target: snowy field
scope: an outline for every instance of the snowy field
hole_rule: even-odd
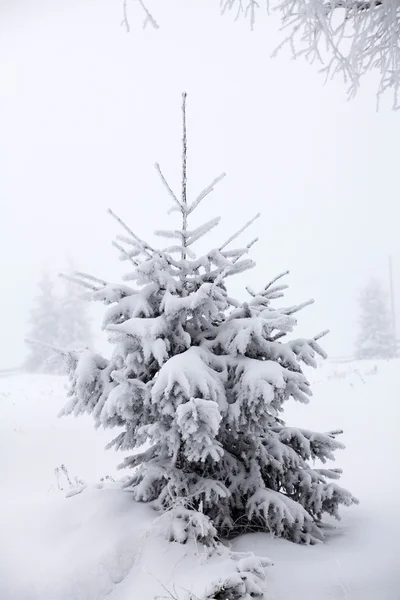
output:
[[[123,456],[103,448],[114,432],[94,431],[91,418],[56,418],[65,400],[65,381],[62,377],[13,375],[0,378],[0,600],[152,600],[156,597],[186,599],[188,590],[197,595],[203,593],[207,583],[232,569],[230,554],[208,558],[200,547],[166,543],[154,523],[156,515],[149,506],[133,504],[129,492],[120,491],[110,478],[122,477],[116,468]],[[285,415],[287,423],[323,431],[343,427],[346,450],[338,453],[336,466],[344,468],[343,482],[360,500],[360,506],[341,511],[344,519],[327,532],[325,544],[312,547],[301,547],[265,534],[248,534],[234,541],[233,549],[269,557],[275,564],[268,569],[268,600],[400,600],[400,591],[399,440],[400,405],[399,360],[388,363],[366,363],[327,364],[309,375],[314,381],[314,398],[308,407],[291,402]],[[81,493],[70,495],[71,490],[80,491],[82,480],[88,485]]]

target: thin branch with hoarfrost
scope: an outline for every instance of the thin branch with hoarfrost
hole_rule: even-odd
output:
[[[196,208],[204,198],[214,190],[215,185],[221,181],[226,175],[226,173],[224,172],[213,180],[198,196],[191,205],[188,209],[188,214],[189,214],[195,210]]]
[[[223,14],[229,10],[236,9],[236,13],[235,20],[237,20],[242,16],[249,18],[250,22],[251,29],[254,29],[255,24],[256,12],[259,8],[259,3],[255,0],[247,0],[245,7],[243,0],[220,0],[221,13]]]
[[[140,249],[146,254],[150,257],[154,251],[146,242],[142,240],[125,224],[123,220],[119,217],[110,209],[108,209],[108,213],[130,234],[137,244]]]
[[[124,247],[117,242],[113,240],[112,244],[121,254],[120,259],[123,260],[128,260],[135,267],[137,267],[139,263],[126,251]]]
[[[161,170],[159,163],[155,163],[155,167],[161,179],[169,194],[177,205],[179,209],[180,211],[181,209],[181,202],[180,202],[170,186]]]
[[[400,83],[400,6],[398,0],[278,0],[274,4],[266,1],[266,8],[270,4],[274,10],[280,13],[282,22],[282,30],[288,33],[274,52],[273,57],[284,47],[289,47],[294,58],[304,57],[311,63],[316,61],[322,64],[322,71],[328,80],[340,74],[348,85],[348,95],[353,98],[359,87],[361,79],[370,71],[379,71],[379,80],[377,94],[379,100],[382,94],[388,91],[393,91],[393,108],[399,108],[398,96]],[[247,15],[253,29],[256,17],[256,9],[261,7],[251,0],[244,5],[244,0],[221,0],[221,12],[236,11],[235,19]]]
[[[220,252],[234,240],[249,227],[254,221],[260,217],[260,213],[257,213],[253,218],[246,223],[237,231],[228,238],[219,248]]]
[[[108,283],[104,280],[89,274],[83,272],[77,271],[72,274],[77,277],[91,281],[102,285],[106,285]]]
[[[124,0],[123,3],[123,18],[121,22],[121,26],[125,27],[127,33],[131,32],[130,31],[130,26],[128,18],[127,1],[128,0]]]
[[[93,291],[97,291],[98,289],[97,287],[84,280],[83,280],[78,277],[67,275],[61,273],[60,272],[59,277],[67,281],[69,281],[76,284],[91,290]]]
[[[378,102],[381,95],[390,89],[393,93],[393,108],[398,108],[398,93],[400,82],[400,8],[397,0],[375,0],[371,1],[349,0],[335,0],[331,1],[317,0],[280,0],[277,8],[282,14],[284,28],[288,29],[289,33],[280,47],[289,42],[294,57],[303,55],[311,61],[318,60],[323,63],[327,49],[326,63],[322,70],[328,79],[340,73],[349,85],[349,97],[355,96],[360,84],[360,80],[368,71],[377,70],[380,75],[378,87]]]
[[[258,12],[264,5],[267,10],[271,8],[280,14],[282,25],[281,30],[287,34],[273,53],[273,57],[286,46],[294,58],[304,57],[311,63],[318,62],[322,65],[321,72],[329,79],[341,74],[348,87],[349,98],[353,98],[359,88],[361,79],[370,71],[379,72],[377,96],[378,104],[382,95],[390,90],[393,94],[393,108],[399,108],[400,66],[400,7],[399,0],[278,0],[274,2],[267,0],[219,0],[221,15],[232,11],[235,20],[242,17],[248,21],[252,30],[255,26]],[[159,25],[145,4],[143,0],[136,0],[145,14],[143,28],[149,24],[157,30]],[[127,0],[123,0],[123,19],[121,23],[129,33],[130,29]]]
[[[143,0],[136,0],[140,6],[145,15],[142,23],[143,29],[147,27],[147,24],[151,26],[155,29],[159,29],[159,25],[147,7]],[[130,31],[130,24],[128,16],[128,0],[123,0],[123,18],[121,24],[121,26],[125,27],[127,33],[131,32]]]

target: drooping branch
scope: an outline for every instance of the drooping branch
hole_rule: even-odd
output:
[[[259,3],[255,0],[247,0],[245,7],[243,0],[220,0],[220,6],[222,15],[223,14],[228,11],[232,10],[236,8],[235,20],[238,20],[242,14],[245,18],[249,18],[250,24],[251,29],[254,30],[256,16],[256,12],[260,7]]]
[[[158,29],[159,27],[158,23],[156,21],[153,16],[147,8],[143,0],[137,0],[145,14],[145,18],[143,22],[143,28],[145,28],[149,23],[154,29]]]
[[[149,24],[155,29],[159,29],[159,25],[147,7],[143,0],[136,0],[140,6],[145,15],[142,23],[143,29]],[[128,0],[123,0],[123,20],[122,18],[121,26],[125,27],[127,33],[131,32],[130,31],[130,25],[128,15]]]
[[[121,22],[121,26],[124,26],[128,34],[130,31],[130,26],[128,17],[127,0],[123,0],[123,18]]]

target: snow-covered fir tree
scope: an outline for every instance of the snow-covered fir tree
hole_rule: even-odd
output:
[[[29,354],[23,366],[26,371],[36,373],[60,374],[65,373],[65,362],[62,358],[63,351],[91,347],[92,343],[91,321],[87,310],[88,303],[82,299],[82,294],[77,294],[77,287],[69,279],[64,279],[62,288],[56,294],[54,282],[46,271],[39,283],[40,293],[35,299],[34,305],[31,311],[30,320],[31,326],[28,337]]]
[[[389,310],[386,296],[379,281],[373,279],[369,283],[363,290],[359,300],[361,313],[359,325],[360,329],[356,344],[356,352],[357,358],[364,359],[389,359],[395,357],[397,350],[396,337],[392,320]]]
[[[326,356],[318,342],[323,333],[309,339],[287,338],[296,326],[294,314],[310,302],[290,307],[276,305],[285,288],[279,275],[258,291],[247,288],[249,298],[244,303],[229,296],[226,285],[227,279],[254,266],[247,254],[256,239],[240,249],[231,248],[232,242],[253,222],[253,218],[227,240],[201,257],[196,257],[193,248],[197,241],[218,225],[219,217],[198,226],[191,225],[192,214],[223,176],[218,177],[193,200],[188,199],[186,168],[187,147],[186,128],[186,94],[183,98],[183,144],[182,189],[179,197],[171,189],[158,165],[157,169],[172,201],[172,210],[180,215],[181,221],[176,229],[157,231],[159,235],[171,241],[168,247],[159,249],[145,242],[110,210],[125,231],[114,244],[130,267],[123,283],[110,283],[82,274],[78,277],[94,299],[107,305],[103,326],[114,348],[110,360],[90,351],[70,353],[69,358],[70,383],[69,400],[62,414],[92,413],[97,426],[123,428],[109,445],[118,449],[136,452],[120,466],[133,470],[127,484],[137,501],[151,501],[161,509],[176,509],[182,526],[173,527],[171,537],[184,542],[189,527],[200,529],[208,522],[207,536],[231,535],[244,530],[266,530],[298,543],[313,543],[323,538],[320,522],[324,513],[338,518],[338,505],[352,505],[357,499],[336,483],[342,471],[321,465],[334,458],[334,452],[344,446],[336,438],[339,431],[322,433],[286,425],[281,416],[285,402],[291,398],[302,403],[310,401],[311,389],[301,364],[316,367],[316,355]]]
[[[58,326],[58,334],[59,346],[64,349],[78,349],[84,347],[91,347],[93,341],[91,319],[88,313],[88,303],[84,300],[77,285],[68,279],[63,278],[63,287],[62,294],[60,298],[60,316]],[[73,273],[72,268],[69,273]]]
[[[42,344],[32,343],[29,344],[29,352],[23,366],[24,370],[28,372],[36,372],[58,373],[62,367],[59,360],[51,360],[55,353],[49,347],[58,346],[58,331],[60,316],[60,307],[59,302],[54,290],[54,284],[48,272],[44,272],[38,286],[40,291],[34,300],[34,304],[31,310],[30,317],[30,327],[28,338],[34,341],[40,341]]]

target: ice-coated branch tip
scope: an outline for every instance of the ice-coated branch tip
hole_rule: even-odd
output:
[[[109,208],[108,207],[107,213],[113,217],[120,225],[122,227],[136,240],[140,248],[151,258],[151,251],[155,252],[148,244],[142,240],[126,225],[124,221]]]
[[[298,312],[304,308],[313,304],[315,303],[314,299],[309,299],[309,300],[294,306],[288,309],[287,309],[285,314],[290,315],[295,313]]]
[[[330,331],[331,330],[327,329],[314,336],[314,340],[316,341],[320,339],[330,333]]]
[[[216,184],[220,182],[226,175],[226,173],[224,172],[217,177],[205,188],[202,191],[190,206],[188,209],[188,214],[192,213],[197,207],[203,199],[213,191]]]
[[[250,286],[246,286],[245,288],[248,293],[253,297],[256,297],[257,294],[256,293]]]
[[[103,285],[105,285],[108,283],[106,281],[86,273],[78,271],[77,271],[73,273],[76,277],[80,277]]]
[[[139,263],[131,256],[129,254],[118,242],[114,241],[113,240],[112,245],[117,249],[118,249],[125,258],[125,259],[130,261],[135,267],[137,267]]]
[[[247,244],[246,248],[249,250],[253,245],[259,241],[259,239],[260,238],[256,237]]]
[[[36,340],[29,338],[25,338],[24,340],[26,344],[30,345],[34,345],[38,346],[51,350],[57,354],[64,356],[66,356],[72,352],[46,343],[38,340]]]
[[[245,248],[238,252],[237,257],[236,255],[234,259],[233,257],[233,263],[236,263],[243,255],[248,253],[251,248],[259,239],[257,236],[256,238],[255,238],[245,246]]]
[[[143,28],[144,30],[149,22],[154,29],[159,29],[159,25],[144,3],[143,0],[138,0],[139,3],[145,13],[145,18],[143,22]]]
[[[128,17],[127,4],[127,0],[124,0],[123,3],[123,19],[121,23],[121,26],[124,26],[128,34],[130,31],[130,26]]]
[[[252,225],[254,221],[260,217],[261,213],[257,213],[255,216],[246,223],[237,231],[228,238],[219,248],[220,252],[222,250],[228,245],[242,233],[250,226]]]
[[[81,286],[91,290],[93,291],[97,291],[98,289],[97,287],[93,285],[86,281],[82,280],[77,277],[67,275],[63,273],[60,273],[59,276],[61,278],[74,283]]]
[[[338,435],[341,435],[345,432],[341,429],[336,429],[338,430],[334,430],[327,432],[327,435],[331,437],[334,437]],[[333,468],[332,470],[334,470]]]
[[[180,202],[170,186],[167,181],[163,173],[159,164],[160,163],[155,163],[155,167],[161,179],[169,194],[182,212],[183,208],[181,202]]]
[[[265,286],[264,290],[266,291],[277,281],[283,277],[289,274],[290,272],[291,271],[287,270],[283,272],[282,272],[275,277]]]

